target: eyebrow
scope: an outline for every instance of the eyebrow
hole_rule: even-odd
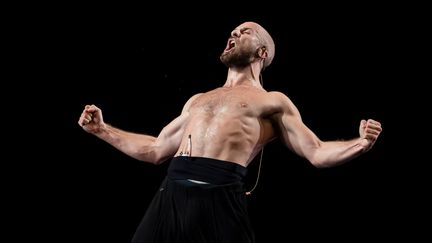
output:
[[[250,30],[254,30],[252,28],[248,27],[244,27],[239,29],[241,30],[240,31]]]

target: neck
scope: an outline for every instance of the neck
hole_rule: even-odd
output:
[[[259,67],[254,67],[253,65],[249,65],[249,66],[241,68],[237,67],[229,67],[228,72],[227,79],[223,87],[231,87],[239,85],[247,85],[260,87],[262,88],[259,77],[260,73],[260,71]]]

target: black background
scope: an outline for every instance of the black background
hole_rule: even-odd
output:
[[[384,82],[397,78],[400,71],[396,65],[397,27],[400,23],[388,9],[368,6],[289,6],[279,13],[277,7],[236,8],[222,4],[220,9],[211,5],[193,6],[194,10],[181,11],[174,5],[160,7],[138,6],[61,6],[54,13],[38,16],[38,22],[27,22],[32,30],[28,35],[36,39],[31,60],[38,62],[37,74],[40,81],[29,84],[28,88],[35,89],[28,114],[43,125],[44,129],[35,129],[32,139],[31,157],[44,160],[34,164],[26,158],[26,169],[20,172],[20,177],[30,181],[23,188],[26,192],[22,208],[32,216],[28,224],[43,226],[34,233],[44,240],[80,242],[129,242],[145,211],[165,174],[168,163],[158,166],[140,162],[128,157],[102,141],[84,132],[76,123],[85,104],[94,104],[103,109],[105,122],[125,130],[155,135],[168,123],[177,116],[186,100],[196,92],[204,92],[224,84],[227,72],[226,67],[218,61],[231,30],[245,21],[256,21],[270,32],[276,44],[276,54],[273,63],[263,74],[264,86],[268,91],[277,90],[286,94],[297,106],[305,123],[323,140],[348,139],[358,136],[358,127],[361,119],[373,118],[383,123],[384,131],[371,151],[342,166],[328,169],[316,169],[303,159],[294,154],[276,140],[265,148],[259,184],[249,200],[250,213],[258,242],[306,242],[316,239],[335,242],[367,242],[371,239],[387,239],[402,235],[400,219],[406,216],[396,191],[401,190],[401,184],[397,180],[399,165],[387,158],[388,134],[386,117],[388,99],[384,95],[388,90]],[[257,177],[258,159],[250,165],[246,185],[252,187]]]

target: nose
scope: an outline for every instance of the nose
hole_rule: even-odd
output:
[[[241,34],[239,29],[235,29],[231,32],[231,36],[234,37],[238,37],[236,38],[240,37]]]

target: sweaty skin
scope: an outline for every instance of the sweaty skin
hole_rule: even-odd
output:
[[[101,109],[94,105],[86,105],[77,123],[86,131],[100,138],[131,157],[150,163],[159,164],[174,156],[191,156],[204,157],[233,162],[246,167],[258,153],[264,145],[276,138],[280,138],[283,143],[291,150],[300,156],[304,157],[316,167],[330,167],[338,165],[350,160],[367,151],[372,147],[382,130],[380,122],[370,119],[360,121],[359,132],[359,137],[345,141],[322,141],[303,123],[299,111],[287,96],[280,92],[267,92],[262,86],[259,79],[261,71],[269,65],[273,59],[275,47],[272,38],[264,28],[253,22],[245,22],[232,31],[225,49],[219,58],[228,68],[227,78],[223,86],[207,92],[194,95],[186,102],[180,115],[170,123],[164,127],[158,136],[153,136],[123,131],[104,122]]]
[[[176,154],[188,152],[183,150],[190,147],[193,156],[206,157],[235,162],[244,166],[246,166],[260,150],[262,146],[274,138],[274,130],[272,127],[270,116],[281,111],[281,108],[274,104],[275,94],[269,93],[264,90],[260,87],[256,87],[249,85],[237,85],[233,87],[222,87],[209,92],[197,95],[192,98],[184,113],[185,124],[181,144]],[[188,138],[189,134],[191,138],[190,145]]]

